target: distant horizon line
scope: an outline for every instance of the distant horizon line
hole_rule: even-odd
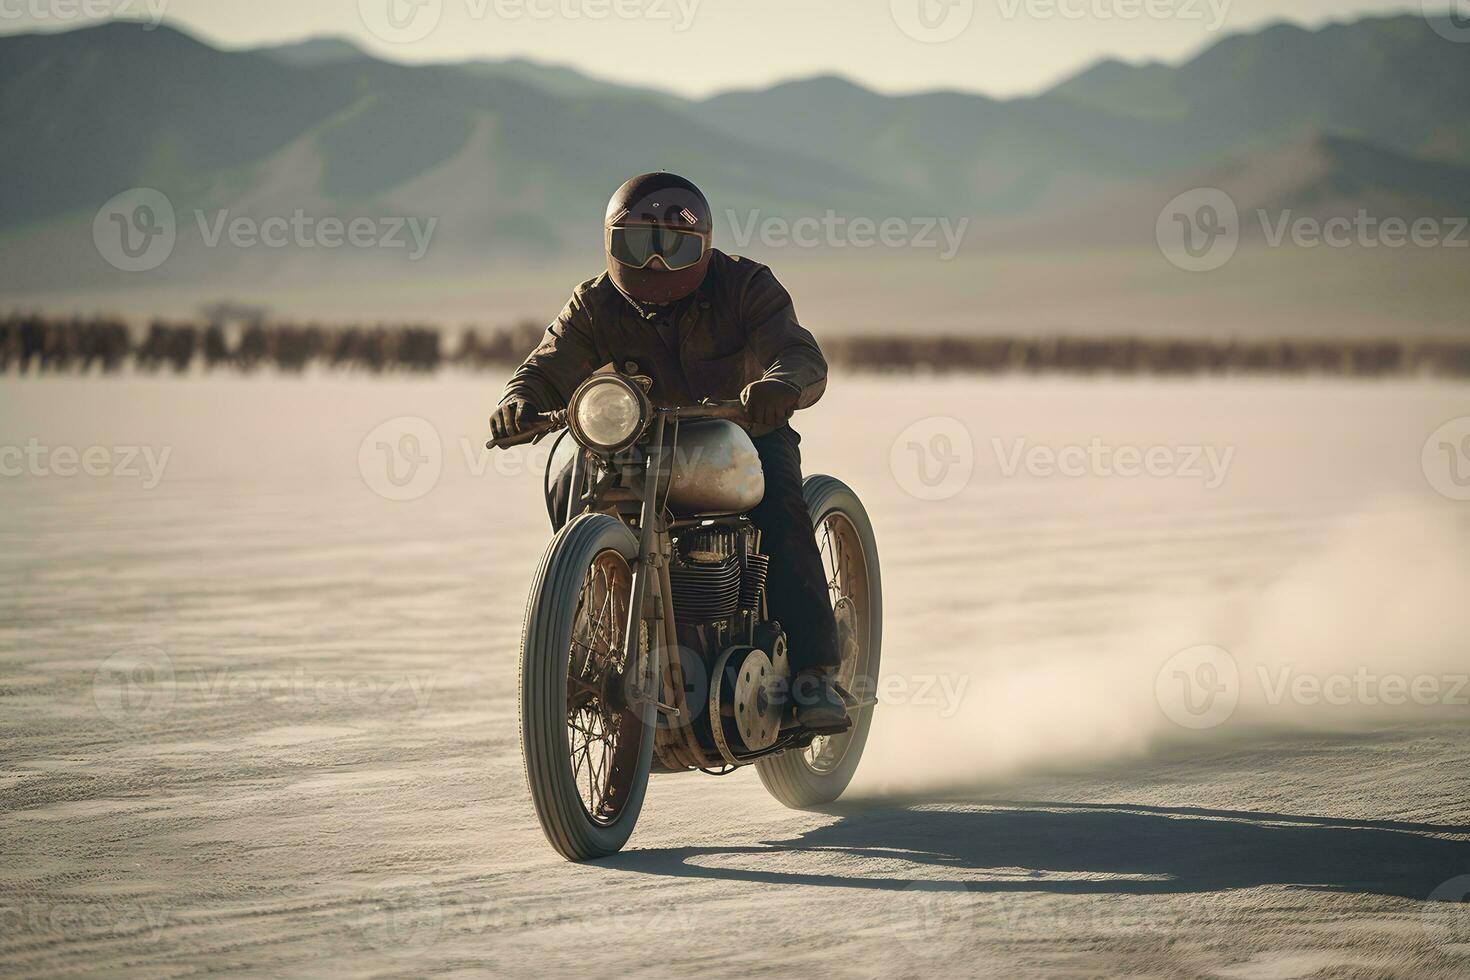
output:
[[[145,18],[111,17],[51,30],[38,25],[21,31],[0,30],[0,41],[8,37],[69,34],[113,24],[143,25],[146,31],[165,28],[224,53],[261,53],[321,42],[347,44],[364,57],[383,63],[407,67],[451,67],[475,64],[505,64],[519,62],[539,68],[570,71],[586,79],[618,88],[638,90],[695,103],[730,94],[766,91],[786,85],[829,79],[838,80],[879,96],[900,98],[953,93],[1001,103],[1036,98],[1104,65],[1119,64],[1136,70],[1153,67],[1180,68],[1226,41],[1286,28],[1316,35],[1330,29],[1397,20],[1430,21],[1449,16],[1433,17],[1401,12],[1329,20],[1313,28],[1282,16],[1255,27],[1222,33],[1174,61],[1166,58],[1131,59],[1116,55],[1102,55],[1081,63],[1038,88],[1001,95],[959,85],[895,90],[878,86],[837,69],[821,69],[768,81],[737,84],[700,95],[645,84],[620,81],[566,62],[551,61],[525,54],[490,55],[415,61],[389,58],[364,46],[358,39],[346,34],[321,33],[236,46],[222,44],[197,28],[166,18],[154,24]]]

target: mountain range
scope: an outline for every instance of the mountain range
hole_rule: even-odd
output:
[[[1421,17],[1370,18],[1311,30],[1287,24],[1225,38],[1179,66],[1104,61],[1036,96],[1000,100],[958,90],[886,96],[842,77],[822,76],[700,99],[604,82],[569,68],[516,59],[410,66],[378,60],[339,37],[249,50],[218,50],[170,27],[113,22],[62,33],[0,36],[0,163],[9,185],[0,200],[0,286],[10,292],[63,291],[133,281],[107,266],[92,247],[91,224],[99,206],[127,187],[156,187],[180,212],[178,255],[157,277],[225,283],[335,274],[337,258],[289,252],[244,255],[200,248],[190,213],[435,216],[437,223],[431,258],[435,271],[539,263],[585,264],[599,253],[595,229],[607,195],[626,175],[666,168],[694,175],[715,202],[723,245],[742,216],[947,216],[974,222],[966,247],[1068,248],[1148,243],[1159,210],[1174,194],[1205,183],[1228,190],[1241,206],[1332,213],[1363,206],[1409,217],[1470,212],[1470,46],[1449,42]],[[344,265],[353,276],[373,260],[358,257]]]

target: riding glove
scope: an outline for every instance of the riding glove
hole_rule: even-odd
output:
[[[751,383],[743,391],[741,399],[745,406],[748,418],[755,424],[777,429],[788,420],[797,408],[801,393],[798,388],[780,379],[768,378]]]
[[[506,397],[489,420],[493,439],[500,440],[507,439],[518,435],[528,426],[538,420],[541,412],[526,399],[520,396]]]

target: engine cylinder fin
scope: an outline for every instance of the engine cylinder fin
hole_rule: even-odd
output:
[[[670,573],[676,622],[681,625],[705,623],[731,619],[738,612],[741,595],[742,578],[739,559],[731,554],[714,561],[702,554],[697,558],[688,559],[671,564]]]
[[[770,557],[766,555],[755,553],[746,554],[746,566],[740,587],[740,608],[744,610],[758,610],[769,570]]]

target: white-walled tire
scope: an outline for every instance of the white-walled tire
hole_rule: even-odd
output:
[[[862,698],[871,697],[877,691],[882,635],[882,598],[880,566],[871,522],[857,495],[837,478],[815,474],[804,481],[803,492],[829,579],[829,594],[833,599],[843,646],[843,662],[837,677],[845,688]],[[820,736],[808,749],[787,751],[755,763],[761,781],[776,799],[791,808],[808,808],[833,802],[845,791],[858,767],[871,725],[873,707],[856,709],[851,729],[837,736]],[[848,576],[834,575],[834,558]]]
[[[551,845],[569,860],[578,861],[611,855],[622,848],[631,834],[643,803],[652,758],[654,707],[646,704],[636,711],[622,705],[620,693],[625,687],[607,663],[614,659],[609,637],[617,638],[625,627],[631,568],[637,553],[637,541],[627,526],[604,514],[585,514],[565,526],[551,542],[539,568],[529,596],[523,630],[520,666],[520,732],[526,779],[538,818]]]

